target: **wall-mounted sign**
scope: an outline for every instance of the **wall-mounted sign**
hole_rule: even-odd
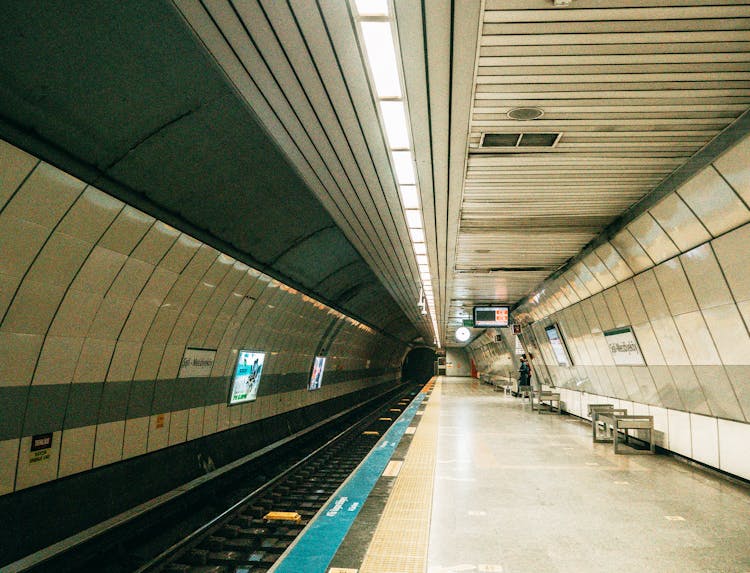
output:
[[[248,350],[240,350],[238,353],[238,358],[234,374],[229,402],[233,404],[255,400],[257,395],[265,357],[265,353]]]
[[[520,338],[516,337],[515,340],[515,355],[519,356],[524,354],[526,352],[525,351],[520,341]]]
[[[559,366],[571,366],[572,363],[563,338],[556,323],[545,328],[545,331],[550,343],[554,355],[557,361]]]
[[[474,321],[471,319],[463,319],[462,323],[464,327],[470,327],[468,328],[474,327]]]
[[[178,378],[203,377],[209,377],[213,367],[216,354],[216,349],[186,348],[180,367]]]
[[[519,324],[513,324],[512,327],[512,331],[514,335],[520,335],[521,333],[521,325]]]
[[[611,354],[616,365],[646,365],[639,348],[638,342],[630,327],[624,327],[607,331],[603,333]]]
[[[509,306],[486,306],[484,307],[474,307],[473,312],[474,324],[476,328],[508,327],[509,322]]]
[[[313,368],[310,380],[308,386],[308,390],[315,390],[320,388],[322,384],[322,378],[325,366],[326,359],[325,357],[317,356],[314,361]]]
[[[30,463],[34,463],[50,459],[50,450],[52,446],[53,437],[53,433],[46,433],[32,436],[30,447]]]

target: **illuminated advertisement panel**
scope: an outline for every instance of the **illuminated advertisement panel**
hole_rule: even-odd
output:
[[[571,366],[572,362],[567,351],[564,341],[556,323],[545,328],[545,331],[550,343],[553,352],[557,361],[559,366]]]
[[[474,327],[481,328],[508,327],[509,323],[509,307],[505,306],[489,306],[485,307],[474,307],[473,311],[474,317]]]
[[[240,350],[238,354],[238,359],[234,374],[229,401],[230,405],[255,400],[257,395],[265,357],[265,353],[248,350]]]
[[[316,390],[321,387],[326,358],[319,356],[315,358],[312,372],[310,380],[308,386],[308,390]]]

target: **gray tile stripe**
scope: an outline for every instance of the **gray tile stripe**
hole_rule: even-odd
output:
[[[0,387],[0,440],[14,439],[19,437],[128,419],[216,404],[226,403],[229,392],[229,377],[220,377],[61,384],[14,387]],[[259,391],[259,397],[306,389],[308,373],[297,373],[263,375]],[[379,377],[397,375],[398,370],[371,369],[325,372],[324,385],[338,384],[353,380],[371,379],[375,383]]]

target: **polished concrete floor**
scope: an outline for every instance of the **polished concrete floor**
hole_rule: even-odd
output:
[[[667,572],[750,572],[750,487],[739,485],[664,455],[646,456],[613,455],[611,444],[592,444],[590,426],[571,416],[531,412],[529,405],[465,378],[443,378],[440,390],[438,450],[428,554],[429,573],[480,572],[525,573],[576,573],[608,570],[620,573]]]

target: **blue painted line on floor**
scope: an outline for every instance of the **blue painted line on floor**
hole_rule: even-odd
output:
[[[420,393],[398,418],[355,472],[341,488],[330,502],[327,509],[319,514],[297,541],[285,558],[275,568],[274,573],[324,573],[349,530],[365,501],[390,460],[395,449],[415,415],[426,394]]]

